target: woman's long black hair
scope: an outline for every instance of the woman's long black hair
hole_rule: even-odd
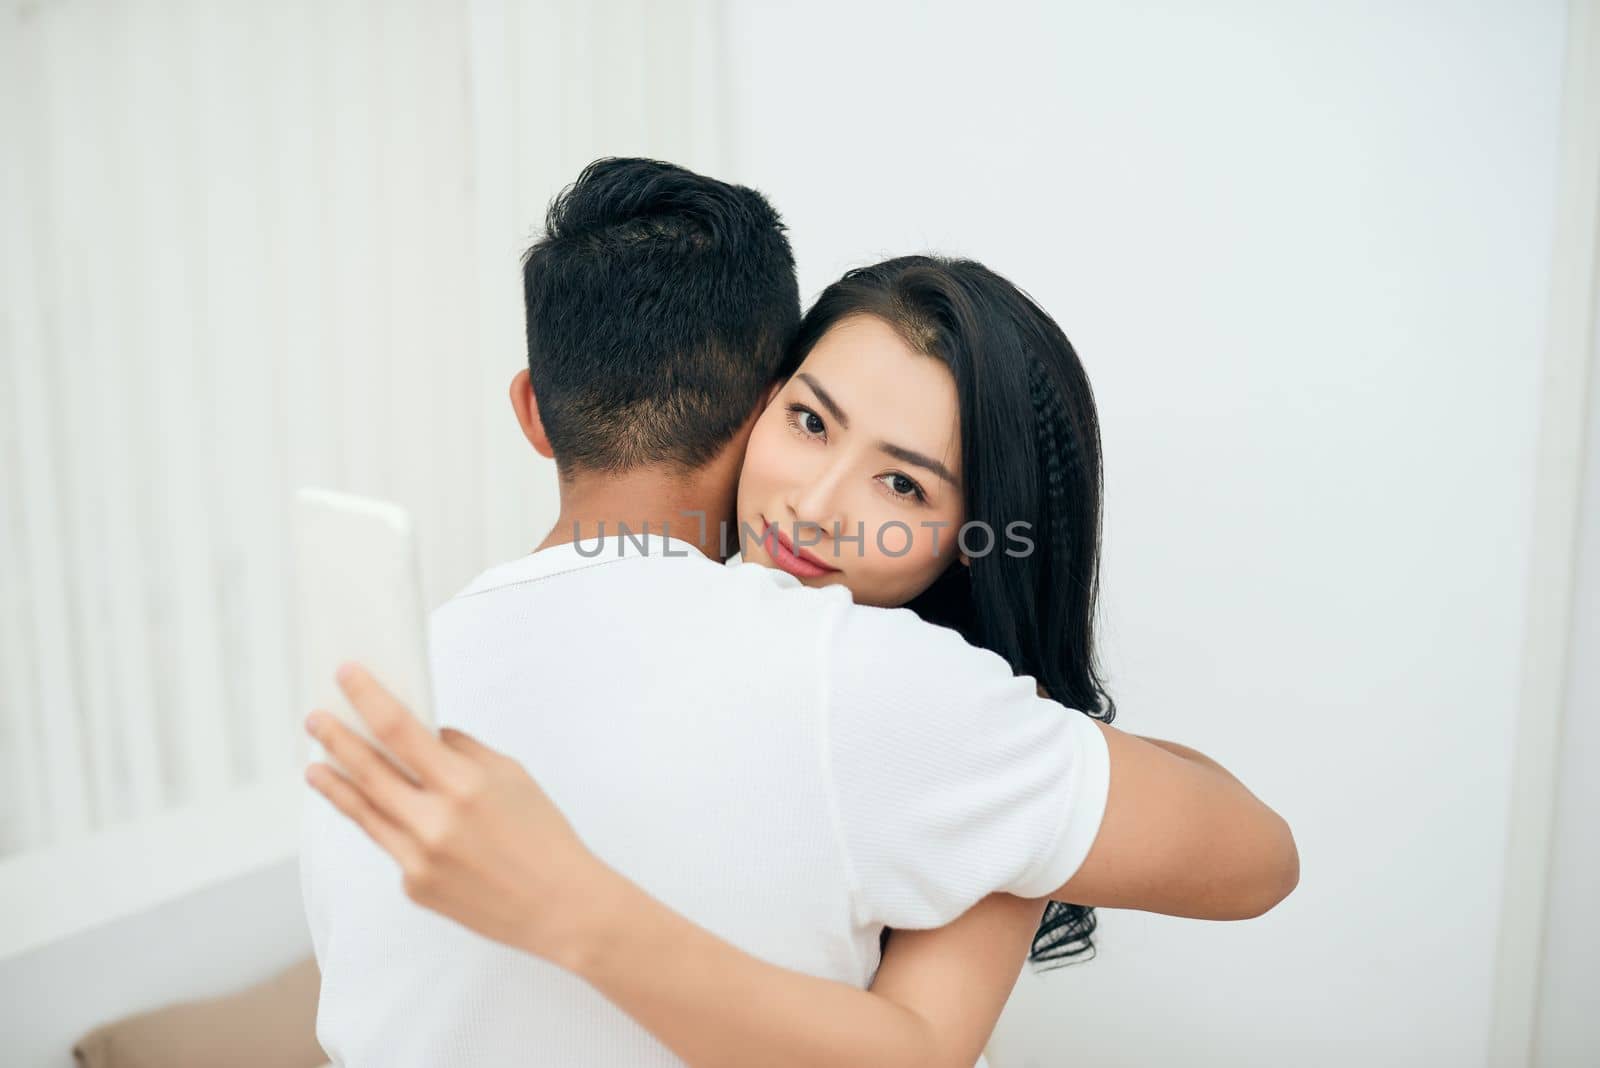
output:
[[[1003,656],[1017,674],[1034,677],[1045,695],[1108,723],[1116,708],[1097,671],[1093,638],[1097,598],[1102,489],[1101,448],[1094,396],[1077,354],[1057,324],[1019,288],[975,261],[910,255],[850,271],[826,289],[803,318],[784,370],[791,373],[831,327],[852,315],[871,315],[892,325],[911,347],[946,364],[955,378],[959,401],[966,522],[986,523],[994,538],[994,551],[951,566],[909,606],[927,621],[956,629],[973,644]],[[1050,901],[1028,958],[1036,965],[1092,958],[1096,917],[1092,908]],[[1007,556],[1008,534],[1019,529],[1034,545],[1025,556]]]

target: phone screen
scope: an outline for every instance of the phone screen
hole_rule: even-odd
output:
[[[299,717],[303,719],[313,708],[328,711],[391,757],[342,694],[334,675],[339,665],[347,661],[359,662],[425,725],[435,725],[428,663],[427,617],[423,601],[419,563],[410,516],[396,504],[306,487],[296,493],[294,523],[295,576],[301,668]]]

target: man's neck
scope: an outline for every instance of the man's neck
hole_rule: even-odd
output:
[[[561,484],[561,509],[554,526],[535,551],[577,541],[617,535],[624,525],[630,532],[666,535],[694,546],[714,562],[724,560],[720,530],[725,520],[731,529],[735,508],[736,485],[732,480],[709,470],[686,478],[654,470],[643,470],[619,475],[587,475]],[[737,544],[736,534],[730,530],[730,544]]]

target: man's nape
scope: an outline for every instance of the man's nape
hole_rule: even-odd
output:
[[[761,411],[759,404],[719,452],[698,468],[686,471],[664,464],[642,465],[622,472],[569,468],[559,478],[560,512],[552,528],[535,551],[580,540],[587,541],[626,530],[660,534],[693,544],[708,558],[722,562],[738,545],[735,517],[737,482],[750,432]],[[525,371],[520,371],[511,384],[513,407],[524,435],[541,455],[554,459],[537,421],[537,405]]]

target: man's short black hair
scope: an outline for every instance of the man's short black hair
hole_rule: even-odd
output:
[[[594,161],[548,207],[544,236],[529,249],[523,263],[529,370],[544,427],[563,477],[578,469],[617,472],[655,463],[686,470],[702,466],[726,444],[777,375],[801,314],[793,256],[779,215],[759,192],[705,177],[668,163],[638,158],[608,158]]]

